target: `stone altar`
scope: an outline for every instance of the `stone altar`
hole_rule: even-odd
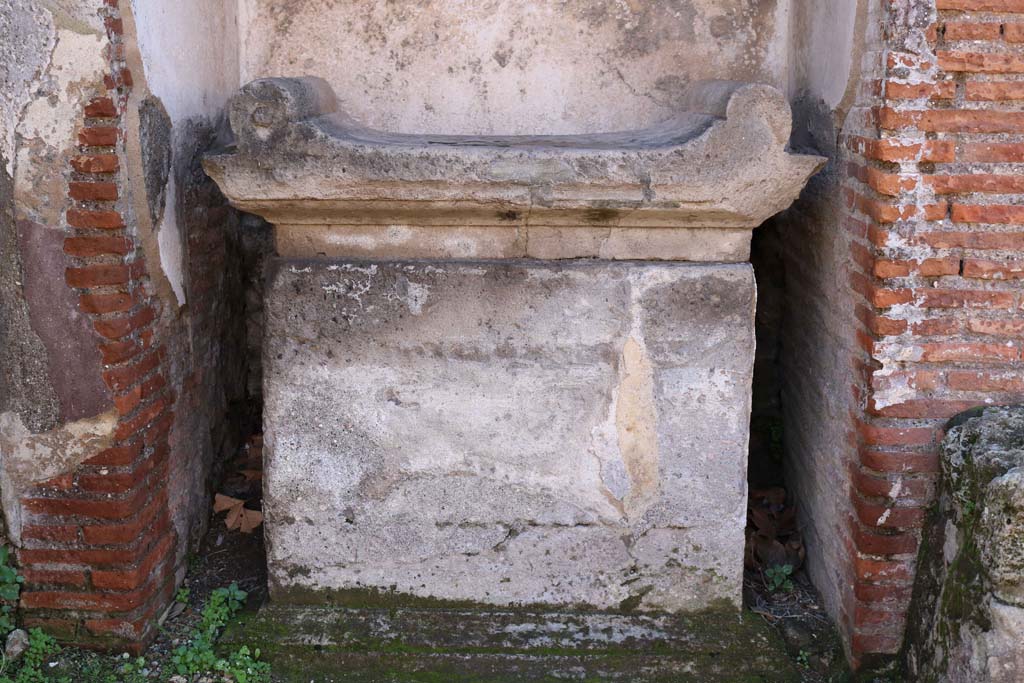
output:
[[[272,600],[279,603],[335,601],[341,605],[412,604],[681,612],[740,603],[755,286],[748,258],[750,230],[791,203],[823,159],[787,152],[791,113],[783,95],[770,86],[723,81],[699,82],[686,94],[686,110],[662,124],[642,131],[570,136],[456,136],[397,134],[365,129],[340,110],[330,88],[320,79],[272,79],[247,84],[230,105],[235,147],[207,158],[204,166],[234,206],[274,223],[279,258],[268,286],[265,352],[265,513]]]

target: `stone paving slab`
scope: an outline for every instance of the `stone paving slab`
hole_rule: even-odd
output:
[[[800,680],[777,635],[755,615],[730,610],[712,611],[684,616],[660,615],[417,609],[356,609],[270,605],[243,617],[226,634],[221,644],[258,646],[272,664],[276,679],[282,683],[379,682],[432,682],[437,681],[495,683],[510,681],[629,681],[637,683],[742,682],[782,683]]]

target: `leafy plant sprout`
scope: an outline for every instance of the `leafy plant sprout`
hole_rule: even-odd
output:
[[[774,592],[781,591],[786,592],[790,592],[794,590],[794,585],[791,579],[793,572],[793,566],[789,564],[783,565],[773,565],[764,570],[764,582],[769,591]]]

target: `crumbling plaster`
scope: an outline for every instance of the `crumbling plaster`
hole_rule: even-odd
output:
[[[25,487],[71,470],[105,445],[113,428],[110,395],[102,380],[102,368],[91,324],[79,310],[75,292],[64,283],[65,259],[62,248],[71,156],[78,153],[77,136],[87,101],[109,93],[103,80],[109,71],[109,42],[99,0],[11,0],[0,13],[0,42],[13,47],[3,61],[0,88],[0,155],[2,159],[0,238],[0,296],[1,370],[14,381],[0,385],[0,456],[3,460],[5,516],[16,533],[14,502]],[[122,3],[126,54],[133,82],[124,119],[126,145],[122,165],[121,211],[134,227],[154,285],[167,310],[185,313],[188,286],[185,224],[195,216],[195,206],[180,211],[179,199],[192,191],[191,180],[181,183],[195,157],[195,142],[213,128],[228,96],[238,88],[237,46],[233,3],[146,2]],[[203,479],[206,468],[177,463],[193,478]],[[175,328],[177,319],[191,320],[174,314],[161,323]],[[182,490],[203,492],[203,481]],[[190,516],[191,505],[179,505],[180,515]]]
[[[0,155],[3,161],[0,182],[0,334],[0,371],[6,381],[0,383],[0,487],[8,535],[18,542],[17,497],[24,488],[60,473],[96,453],[109,439],[114,426],[110,396],[101,380],[99,358],[87,320],[79,312],[73,295],[64,284],[64,262],[61,250],[69,158],[76,152],[75,137],[83,103],[103,90],[106,37],[96,2],[11,0],[0,15],[0,43],[10,47],[3,60],[0,84]]]

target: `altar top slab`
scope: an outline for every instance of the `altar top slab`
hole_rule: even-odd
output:
[[[507,136],[424,135],[384,132],[366,128],[341,111],[329,86],[318,78],[268,78],[245,85],[229,106],[235,145],[205,159],[204,166],[236,208],[261,215],[284,229],[300,226],[430,226],[610,228],[705,228],[750,229],[791,204],[812,174],[826,161],[821,157],[787,152],[792,115],[783,94],[769,85],[707,80],[692,87],[684,100],[687,109],[663,123],[642,130],[579,135]]]

